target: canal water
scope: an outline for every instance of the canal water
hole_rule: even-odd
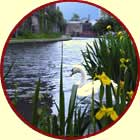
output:
[[[31,96],[34,91],[35,87],[35,82],[38,81],[39,77],[41,78],[41,89],[40,93],[43,94],[47,94],[45,93],[52,95],[53,99],[57,103],[59,103],[59,94],[60,72],[61,52],[61,48],[62,42],[55,42],[57,43],[39,44],[9,45],[7,49],[4,61],[4,69],[5,73],[7,71],[9,66],[14,62],[14,65],[6,80],[7,91],[8,95],[12,97],[15,91],[14,84],[17,84],[17,87],[18,93],[21,98],[23,97],[27,97]],[[72,66],[76,64],[80,64],[83,62],[83,58],[80,50],[84,50],[86,46],[86,43],[92,44],[92,42],[96,39],[92,38],[74,38],[71,40],[67,41],[63,41],[63,60],[64,58],[63,70],[64,90],[65,96],[66,106],[68,106],[68,101],[71,93],[72,85],[79,80],[80,77],[70,77]],[[53,105],[53,112],[56,113],[56,109]]]

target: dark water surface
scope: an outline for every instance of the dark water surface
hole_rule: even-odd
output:
[[[14,66],[8,76],[6,80],[7,90],[9,96],[13,96],[15,90],[14,88],[14,84],[16,83],[18,88],[17,89],[20,97],[27,97],[32,95],[35,88],[35,82],[38,81],[39,77],[41,78],[41,94],[45,94],[47,93],[52,95],[57,104],[59,100],[59,90],[60,72],[61,52],[61,48],[62,42],[57,42],[55,43],[46,44],[20,45],[10,45],[7,49],[4,61],[4,69],[5,73],[7,71],[9,66],[14,62]],[[65,97],[68,101],[70,95],[72,86],[74,82],[78,81],[78,77],[75,79],[71,77],[70,77],[72,66],[72,65],[77,64],[81,64],[83,61],[82,55],[80,50],[84,50],[87,42],[90,43],[95,39],[91,38],[75,38],[72,40],[63,42],[64,54],[63,59],[64,57],[63,73],[64,87]],[[54,107],[53,108],[53,112],[55,112],[56,111]],[[66,101],[66,106],[68,102]]]

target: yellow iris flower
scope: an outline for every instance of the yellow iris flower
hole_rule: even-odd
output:
[[[120,31],[117,33],[117,37],[118,36],[120,40],[122,40],[124,36],[123,37],[123,33],[124,32]]]
[[[101,120],[105,115],[108,117],[110,117],[114,122],[118,117],[118,116],[116,112],[113,108],[114,107],[108,108],[107,108],[104,106],[102,106],[100,110],[97,112],[95,116],[97,120]]]
[[[107,30],[111,30],[112,29],[111,25],[108,25],[106,28]]]
[[[118,116],[116,112],[115,110],[114,112],[113,106],[112,108],[108,108],[106,112],[108,117],[109,115],[110,117],[114,122],[118,117]]]
[[[117,34],[117,36],[122,36],[123,35],[122,31],[119,31]]]
[[[132,91],[128,91],[127,93],[130,98],[132,98],[133,94],[135,93],[131,90]]]
[[[129,59],[121,58],[120,61],[121,62],[120,67],[122,68],[126,68],[127,67],[126,62],[127,64],[130,60]]]
[[[110,85],[111,84],[111,80],[110,79],[105,73],[106,72],[102,72],[102,74],[101,75],[97,75],[96,73],[95,78],[98,78],[103,84],[104,85]]]
[[[123,89],[124,87],[124,83],[125,85],[124,81],[120,81],[120,89]]]
[[[106,107],[104,106],[102,106],[100,110],[97,112],[95,116],[97,120],[100,120],[105,116],[106,112]]]
[[[122,64],[127,63],[130,61],[129,59],[121,58],[120,61]]]

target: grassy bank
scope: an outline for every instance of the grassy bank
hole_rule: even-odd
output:
[[[25,32],[25,33],[14,38],[12,39],[51,39],[60,38],[62,35],[62,33],[37,33]]]
[[[42,33],[44,34],[40,33],[42,34],[38,33],[40,34],[31,34],[15,37],[17,38],[13,38],[10,40],[10,44],[29,43],[47,43],[51,42],[64,41],[71,40],[71,37],[67,35],[63,35],[60,33],[52,33],[48,34]]]

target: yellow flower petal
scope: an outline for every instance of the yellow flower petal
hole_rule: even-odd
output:
[[[106,113],[106,109],[104,105],[96,114],[95,116],[97,120],[101,120],[104,116]]]
[[[125,58],[121,58],[120,61],[122,63],[126,62],[125,61]]]
[[[95,116],[97,120],[101,120],[105,115],[108,117],[110,117],[114,122],[118,117],[118,116],[116,112],[117,111],[114,111],[113,107],[107,108],[104,106],[102,106],[100,110],[97,112]]]
[[[120,61],[122,64],[127,63],[131,60],[123,58],[122,58],[120,58]]]
[[[123,89],[124,87],[124,83],[125,85],[124,81],[120,81],[120,89]]]
[[[127,63],[131,60],[128,59],[126,59],[125,62]]]
[[[101,120],[105,114],[105,112],[103,112],[100,110],[101,111],[97,112],[95,116],[97,120]]]
[[[126,68],[128,67],[124,64],[122,64],[121,63],[120,68]]]
[[[118,117],[118,116],[116,112],[116,110],[115,112],[112,106],[111,108],[107,108],[107,112],[106,110],[107,116],[111,116],[110,117],[114,122]]]
[[[122,31],[119,31],[117,34],[117,36],[122,36],[123,35]]]
[[[107,30],[111,30],[112,29],[111,25],[108,25],[106,28]]]
[[[94,81],[97,77],[103,84],[104,85],[110,85],[111,83],[111,81],[109,77],[108,77],[103,71],[101,75],[99,75],[95,74]]]
[[[113,107],[109,108],[106,109],[107,116],[111,116],[110,115],[113,110]]]
[[[103,85],[110,85],[111,83],[111,81],[109,77],[103,72],[99,79],[102,81]]]
[[[127,93],[130,98],[132,98],[133,94],[135,93],[131,90],[132,91],[128,91]]]
[[[113,110],[110,114],[110,118],[114,121],[118,118],[118,116],[116,112],[114,111]]]
[[[124,39],[123,38],[123,36],[120,36],[120,40]]]

